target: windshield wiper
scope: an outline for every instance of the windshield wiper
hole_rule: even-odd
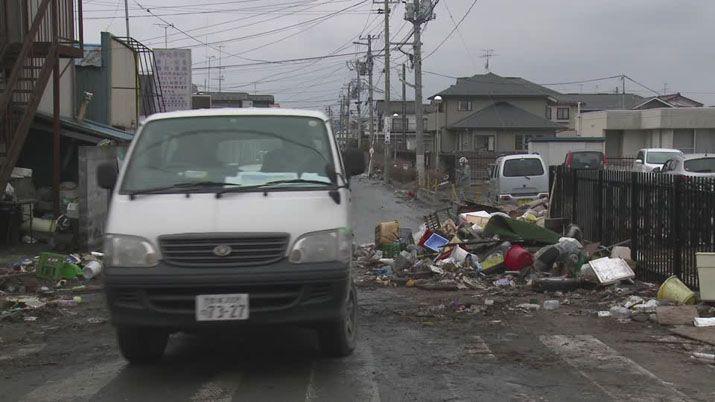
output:
[[[168,186],[156,187],[152,188],[133,191],[129,192],[130,199],[134,199],[135,195],[146,194],[154,194],[161,193],[172,190],[189,190],[197,188],[201,188],[221,186],[238,186],[238,184],[232,183],[208,181],[202,181],[200,182],[189,182],[179,183]]]
[[[328,182],[316,180],[298,179],[287,179],[285,180],[279,180],[271,181],[261,184],[257,185],[237,187],[225,188],[221,190],[216,192],[216,198],[220,198],[223,194],[228,193],[248,192],[257,189],[265,188],[280,184],[289,184],[293,183],[310,184],[318,184],[326,186],[330,186],[330,188],[334,188],[336,184]]]

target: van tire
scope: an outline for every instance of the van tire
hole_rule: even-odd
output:
[[[355,349],[357,337],[357,294],[355,286],[351,285],[348,299],[345,304],[345,309],[342,317],[337,321],[326,323],[318,327],[319,342],[321,351],[326,357],[345,357],[351,355]]]
[[[121,354],[132,364],[140,365],[154,363],[160,360],[162,357],[168,341],[169,333],[160,329],[141,327],[128,327],[122,326],[117,329],[117,338]]]

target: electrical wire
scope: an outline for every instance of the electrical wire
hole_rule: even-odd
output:
[[[444,43],[459,29],[459,27],[470,13],[475,6],[479,0],[474,0],[473,2],[459,22],[455,24],[455,25],[448,35],[428,54],[422,58],[423,61],[432,56],[435,52],[439,50]]]

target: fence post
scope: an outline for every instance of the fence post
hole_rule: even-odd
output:
[[[630,222],[631,228],[631,260],[638,262],[637,258],[638,242],[638,221],[639,213],[638,215],[639,194],[640,190],[638,180],[638,172],[631,172],[630,190],[631,190]]]
[[[682,255],[681,220],[682,188],[682,176],[674,176],[672,189],[673,193],[673,202],[671,208],[673,208],[672,217],[671,237],[673,240],[673,274],[680,278],[682,271],[681,267],[682,263]]]
[[[573,183],[572,188],[572,206],[571,223],[576,224],[577,216],[577,206],[578,182],[577,171],[573,169],[568,169],[572,176]]]
[[[597,218],[597,237],[598,241],[603,242],[603,220],[604,215],[603,206],[603,171],[601,168],[598,172],[598,179],[596,192],[597,212],[598,213]]]

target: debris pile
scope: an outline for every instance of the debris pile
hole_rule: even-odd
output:
[[[414,288],[433,291],[465,291],[469,301],[455,301],[458,309],[445,302],[445,311],[479,313],[495,304],[495,298],[504,309],[529,314],[536,311],[553,312],[564,310],[569,305],[568,314],[588,315],[626,322],[656,322],[670,326],[673,320],[661,319],[669,307],[682,308],[695,303],[695,294],[674,276],[660,286],[635,280],[634,266],[627,241],[608,247],[586,241],[578,227],[571,225],[561,234],[544,227],[548,200],[538,200],[520,207],[497,208],[479,205],[477,209],[456,211],[449,209],[438,210],[424,218],[424,223],[414,233],[401,227],[398,221],[380,222],[375,229],[375,242],[358,247],[354,253],[358,276],[355,282],[362,287],[381,286]],[[691,325],[713,325],[712,319],[702,320],[704,312],[696,314],[692,314],[677,322]]]
[[[16,320],[35,321],[39,315],[45,314],[49,309],[58,308],[73,307],[83,302],[82,298],[79,294],[97,290],[102,288],[97,279],[102,271],[102,254],[96,252],[85,254],[71,254],[67,255],[45,252],[33,258],[29,257],[23,257],[10,264],[5,268],[0,268],[0,320]]]

